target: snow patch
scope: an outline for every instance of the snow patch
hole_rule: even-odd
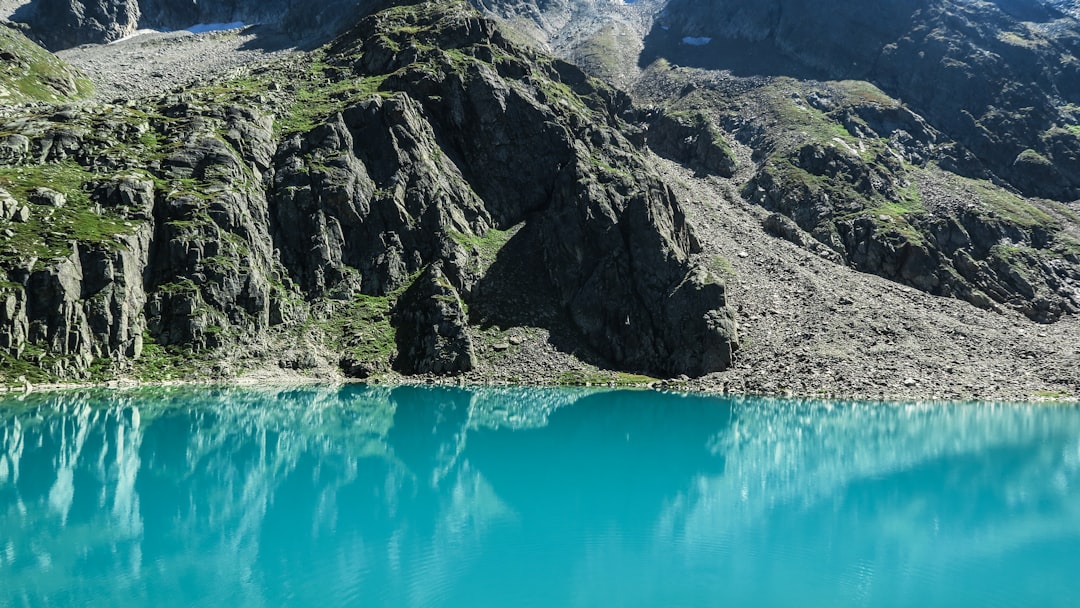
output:
[[[139,29],[121,38],[107,43],[109,45],[117,44],[140,36],[151,34],[164,33],[160,30],[148,29]]]
[[[242,22],[233,22],[229,23],[225,23],[197,24],[184,29],[192,34],[197,34],[238,29],[244,28],[246,24]]]
[[[228,23],[203,23],[197,24],[175,31],[193,34],[199,34],[240,29],[244,28],[248,25],[243,22],[232,22]],[[152,34],[163,34],[172,33],[174,30],[164,29],[139,29],[123,37],[108,43],[110,45],[116,44],[142,36]]]
[[[683,44],[694,46],[703,46],[708,44],[712,41],[712,37],[685,37],[681,40]]]

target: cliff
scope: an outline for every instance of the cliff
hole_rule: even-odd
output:
[[[59,54],[93,74],[107,97],[138,89],[153,95],[109,104],[87,99],[79,86],[44,90],[0,109],[0,255],[5,272],[2,327],[5,379],[226,376],[269,367],[326,377],[437,373],[477,381],[650,382],[649,378],[594,370],[698,376],[690,385],[744,391],[923,396],[992,397],[1076,393],[1080,300],[1080,225],[1075,48],[1079,27],[1069,2],[921,0],[888,3],[716,0],[702,1],[479,0],[468,4],[342,2],[184,5],[158,0],[131,4],[35,0],[21,13],[36,36],[102,41],[143,26],[181,28],[203,20],[263,23],[239,32],[149,35],[107,46],[78,47]],[[301,48],[340,32],[330,44],[312,51],[281,51],[283,25]],[[183,69],[208,53],[224,55],[203,70]]]
[[[0,186],[19,216],[3,223],[11,235],[0,257],[5,274],[0,329],[6,374],[40,371],[65,379],[153,373],[147,366],[176,366],[242,351],[285,367],[304,368],[326,361],[360,378],[395,368],[404,373],[460,373],[474,366],[468,311],[492,311],[501,251],[527,242],[540,273],[530,280],[547,285],[553,298],[551,315],[610,367],[662,376],[703,374],[727,367],[737,343],[722,281],[688,259],[700,247],[674,194],[648,164],[629,99],[568,64],[513,44],[463,2],[431,2],[397,6],[370,15],[320,51],[206,86],[134,104],[28,108],[0,121]]]

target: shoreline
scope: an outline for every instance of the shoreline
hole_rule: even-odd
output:
[[[484,381],[468,380],[461,376],[443,377],[435,376],[367,379],[331,378],[295,375],[281,375],[273,378],[262,377],[245,379],[242,375],[230,378],[145,381],[122,379],[99,382],[82,382],[37,384],[27,383],[23,386],[0,385],[0,400],[9,397],[26,397],[34,393],[58,393],[83,390],[122,391],[159,388],[236,389],[308,387],[334,388],[355,385],[378,387],[447,387],[467,389],[504,388],[538,389],[545,388],[577,388],[619,390],[644,390],[691,395],[755,399],[806,400],[855,402],[886,405],[908,403],[1029,405],[1080,406],[1080,397],[1068,395],[1054,396],[1036,395],[1026,398],[994,397],[979,397],[959,399],[924,393],[867,395],[847,394],[798,393],[793,391],[773,392],[740,392],[693,380],[659,380],[648,383],[587,382],[581,383],[560,383],[553,380],[539,380],[535,382],[508,381],[492,379]]]

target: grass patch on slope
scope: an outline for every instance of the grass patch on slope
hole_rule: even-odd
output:
[[[4,228],[13,232],[0,246],[0,260],[37,258],[54,259],[71,254],[71,241],[117,247],[122,246],[120,235],[133,233],[134,223],[114,214],[97,210],[84,186],[96,176],[74,162],[20,167],[0,167],[0,187],[8,191],[17,201],[31,209],[28,222],[7,222]],[[67,200],[62,207],[29,203],[30,195],[37,187],[45,187],[63,194]]]
[[[93,89],[89,80],[61,60],[33,42],[16,29],[0,24],[0,74],[0,103],[9,102],[20,103],[34,101],[56,102],[89,96]]]

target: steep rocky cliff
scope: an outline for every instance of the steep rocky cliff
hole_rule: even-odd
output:
[[[642,66],[662,56],[682,65],[727,69],[738,75],[766,75],[840,80],[849,79],[870,81],[923,116],[930,124],[970,150],[982,166],[969,168],[981,177],[990,171],[1027,195],[1069,200],[1080,197],[1080,137],[1066,127],[1075,123],[1074,107],[1080,100],[1080,64],[1073,60],[1080,44],[1080,23],[1059,10],[1038,0],[999,0],[995,2],[968,2],[953,0],[900,0],[872,3],[842,0],[824,5],[797,0],[713,0],[707,1],[671,0],[647,37]]]
[[[1070,2],[918,0],[884,3],[717,0],[702,1],[479,0],[469,3],[502,24],[482,20],[467,4],[342,2],[189,4],[144,0],[129,20],[122,3],[33,1],[23,17],[58,11],[31,31],[47,38],[49,20],[76,19],[68,34],[100,41],[137,26],[184,27],[201,20],[288,23],[292,36],[309,41],[344,31],[326,48],[277,57],[258,67],[227,60],[228,76],[187,72],[190,87],[117,104],[9,106],[0,109],[0,244],[7,281],[3,283],[4,377],[110,377],[118,371],[149,378],[197,372],[225,376],[267,363],[306,374],[458,373],[470,379],[597,381],[595,367],[668,375],[706,375],[705,384],[774,392],[794,373],[805,391],[881,386],[883,372],[906,391],[927,374],[952,387],[954,369],[964,369],[963,397],[1024,362],[1075,360],[1080,306],[1080,230],[1076,48],[1078,26]],[[61,53],[93,73],[107,65],[113,48],[128,67],[164,52],[176,67],[233,34],[155,36]],[[1023,374],[1028,390],[1080,391],[1069,366],[1031,364]],[[156,90],[185,72],[169,67],[145,90],[105,73],[103,91]],[[271,28],[252,28],[235,37],[249,52]],[[30,97],[48,101],[84,94],[77,88]],[[581,69],[517,43],[524,40],[575,62]],[[735,317],[748,340],[735,361]]]
[[[568,64],[513,44],[463,2],[428,2],[395,6],[367,17],[323,50],[203,87],[133,104],[27,108],[0,120],[0,186],[15,215],[3,223],[10,236],[0,258],[6,273],[0,322],[7,374],[40,368],[58,378],[74,378],[217,358],[230,351],[300,369],[328,361],[350,375],[366,376],[395,368],[404,373],[456,373],[474,365],[467,309],[498,291],[486,274],[516,235],[532,237],[554,299],[550,318],[561,319],[607,366],[657,375],[699,375],[727,367],[737,343],[721,280],[688,260],[699,246],[674,195],[649,166],[629,99]]]
[[[213,2],[198,2],[171,0],[32,0],[23,17],[32,27],[37,37],[50,49],[59,50],[85,44],[114,42],[141,29],[182,29],[201,24],[245,23],[275,25],[287,30],[297,39],[330,37],[368,11],[388,3],[382,0],[324,0],[315,3],[283,0]]]

